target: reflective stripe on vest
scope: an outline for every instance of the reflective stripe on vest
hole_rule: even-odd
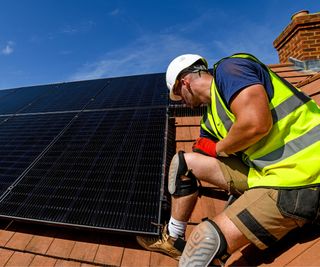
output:
[[[248,179],[249,187],[267,186],[274,187],[294,187],[307,186],[311,184],[320,184],[320,110],[316,103],[296,88],[270,70],[253,56],[246,54],[238,54],[231,56],[243,58],[257,62],[269,72],[274,91],[274,95],[269,104],[273,120],[273,126],[269,134],[243,152],[243,160],[247,163],[250,168]],[[221,140],[225,137],[232,126],[235,118],[225,105],[213,81],[211,88],[211,93],[212,101],[208,108],[207,114],[202,118],[201,127]],[[219,61],[214,67],[214,72],[218,65]],[[310,166],[310,162],[315,163]]]
[[[291,141],[290,141],[283,146],[262,157],[255,159],[251,162],[252,161],[248,161],[248,164],[255,168],[262,169],[268,165],[277,163],[284,159],[285,159],[304,149],[306,147],[310,146],[314,143],[319,141],[319,139],[320,125],[318,125],[305,134]]]

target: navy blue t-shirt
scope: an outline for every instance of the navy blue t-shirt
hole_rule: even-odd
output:
[[[246,87],[256,84],[261,84],[264,86],[269,97],[269,100],[273,95],[273,89],[268,72],[258,63],[248,59],[236,58],[227,58],[221,62],[218,66],[216,70],[216,74],[215,81],[218,89],[228,108],[233,95]]]
[[[236,58],[228,58],[221,61],[216,70],[215,82],[217,86],[219,92],[227,107],[230,108],[230,101],[235,94],[245,88],[251,85],[258,84],[263,85],[266,91],[270,101],[273,95],[273,87],[267,70],[265,69],[258,63],[248,59]],[[201,130],[200,136],[205,137],[211,136],[202,129]]]

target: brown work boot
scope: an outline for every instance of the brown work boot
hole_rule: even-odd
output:
[[[167,228],[167,225],[165,225],[161,234],[161,236],[152,237],[148,236],[138,236],[136,237],[137,241],[141,246],[147,250],[152,251],[160,252],[164,253],[177,260],[179,260],[182,253],[185,242],[184,240],[179,239],[175,240],[174,238],[169,236]],[[176,248],[180,246],[180,250]],[[177,246],[177,242],[178,243],[180,244]]]

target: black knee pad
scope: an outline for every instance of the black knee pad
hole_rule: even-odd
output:
[[[198,189],[198,185],[196,177],[195,177],[190,169],[188,169],[184,156],[185,151],[179,151],[172,159],[170,166],[169,173],[168,189],[171,195],[177,196],[181,196],[190,195],[197,191]],[[181,177],[182,175],[187,177],[189,179],[182,180]]]

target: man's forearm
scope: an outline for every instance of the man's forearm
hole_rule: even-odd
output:
[[[237,123],[234,123],[229,132],[227,136],[216,144],[216,151],[218,154],[221,153],[232,154],[244,150],[250,146],[256,143],[269,133],[270,129],[268,126],[262,129],[254,126],[237,125]]]

